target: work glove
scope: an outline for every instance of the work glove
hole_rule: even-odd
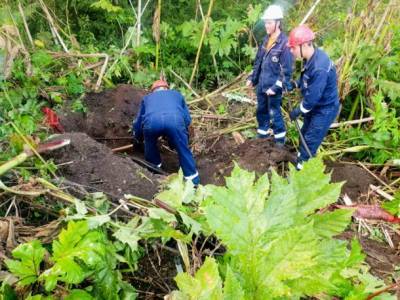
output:
[[[291,120],[293,121],[297,119],[302,113],[300,109],[300,107],[296,107],[296,108],[292,110],[289,114]]]

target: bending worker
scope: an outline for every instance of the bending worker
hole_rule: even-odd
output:
[[[263,14],[262,19],[264,20],[267,36],[259,47],[254,64],[253,71],[247,81],[246,85],[250,87],[256,86],[257,104],[256,118],[258,123],[257,136],[261,138],[267,138],[271,136],[270,131],[270,126],[271,120],[275,143],[279,146],[283,146],[285,142],[286,130],[281,110],[282,94],[283,88],[290,90],[294,88],[291,86],[292,62],[292,56],[287,45],[287,37],[282,31],[282,25],[283,13],[281,7],[277,5],[270,5]]]
[[[301,25],[292,30],[289,35],[288,47],[295,58],[304,60],[304,66],[299,80],[295,84],[300,88],[303,99],[299,106],[294,109],[290,112],[290,116],[291,120],[296,120],[299,116],[303,116],[304,120],[301,132],[310,151],[312,156],[315,156],[318,148],[321,144],[337,114],[339,109],[339,99],[338,94],[336,69],[334,64],[325,52],[320,49],[314,47],[313,42],[315,35],[313,31],[305,25]],[[300,142],[300,151],[298,155],[296,169],[302,169],[302,163],[310,158],[303,144]]]
[[[151,87],[151,93],[143,97],[138,114],[133,124],[134,137],[138,142],[144,139],[145,159],[149,162],[158,167],[162,165],[160,154],[157,144],[158,138],[162,136],[166,137],[173,148],[177,151],[180,165],[186,180],[191,180],[195,185],[199,185],[199,176],[191,150],[189,148],[189,137],[188,128],[191,122],[191,117],[183,95],[179,92],[175,90],[170,90],[167,82],[163,80],[156,80]]]

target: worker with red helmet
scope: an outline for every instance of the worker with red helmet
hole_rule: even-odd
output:
[[[145,158],[147,161],[160,168],[162,164],[159,150],[157,144],[158,138],[161,136],[168,138],[169,144],[177,151],[180,165],[186,180],[191,180],[194,185],[198,185],[200,180],[193,155],[189,147],[189,137],[188,128],[191,123],[191,117],[183,95],[178,91],[169,89],[168,83],[164,80],[157,80],[152,84],[151,93],[143,97],[138,114],[133,123],[134,138],[138,141],[144,140]]]
[[[256,87],[257,105],[256,117],[258,123],[257,136],[261,138],[266,138],[271,136],[270,129],[273,128],[274,140],[278,146],[283,146],[285,141],[286,132],[285,125],[281,111],[282,93],[283,90],[290,90],[293,58],[287,46],[287,37],[282,31],[283,12],[280,6],[276,5],[271,5],[263,12],[262,19],[264,20],[267,36],[259,47],[254,63],[253,70],[246,83],[250,87]]]
[[[290,113],[291,120],[296,120],[299,116],[303,116],[304,120],[301,131],[312,156],[315,156],[317,151],[339,111],[339,102],[337,82],[336,68],[334,64],[323,50],[314,47],[313,42],[315,35],[313,31],[306,25],[300,25],[292,30],[289,35],[288,46],[295,59],[304,59],[304,66],[300,78],[296,83],[302,92],[303,99],[299,106],[293,109]],[[296,168],[302,169],[302,163],[310,158],[304,146],[300,142],[300,150],[298,156]]]

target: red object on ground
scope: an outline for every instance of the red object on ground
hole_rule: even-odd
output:
[[[400,223],[400,218],[397,217],[391,214],[377,205],[366,205],[359,204],[355,205],[336,205],[334,206],[338,208],[351,209],[355,209],[353,216],[357,218],[375,220],[379,220],[388,222],[393,223]]]
[[[44,107],[43,106],[42,111],[45,115],[45,123],[52,128],[57,131],[57,132],[62,133],[65,131],[61,124],[59,122],[59,118],[57,115],[53,110],[48,107]]]

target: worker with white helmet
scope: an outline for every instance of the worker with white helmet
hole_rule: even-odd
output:
[[[282,31],[283,12],[280,6],[276,5],[270,5],[263,13],[262,18],[264,21],[267,35],[259,47],[254,64],[252,73],[249,77],[246,84],[250,87],[256,87],[257,101],[257,107],[256,116],[258,124],[257,136],[261,138],[266,138],[271,136],[270,129],[273,128],[274,140],[278,146],[283,146],[285,142],[286,131],[284,122],[281,111],[282,95],[282,90],[293,90],[291,82],[292,66],[293,58],[287,46],[287,37]]]

